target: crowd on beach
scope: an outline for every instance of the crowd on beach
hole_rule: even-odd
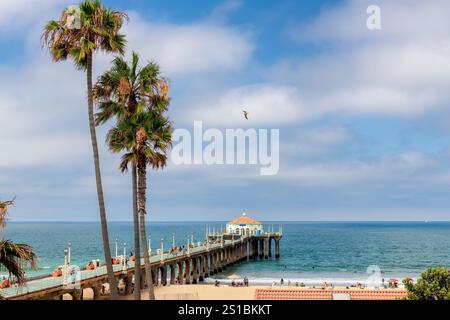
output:
[[[248,287],[249,285],[249,281],[247,277],[244,277],[243,282],[234,281],[234,279],[231,283],[230,286],[235,287]],[[215,280],[214,285],[217,287],[219,287],[221,284],[219,280]]]
[[[391,279],[387,281],[383,278],[381,281],[381,287],[376,287],[376,289],[395,289],[399,288],[399,281],[396,279]],[[305,282],[294,282],[290,280],[286,283],[282,277],[279,282],[273,281],[272,283],[272,287],[281,286],[285,286],[306,287]],[[309,287],[314,289],[319,288],[326,290],[327,289],[334,289],[335,285],[326,281],[319,287],[315,286]],[[354,288],[361,289],[365,289],[368,287],[358,281],[354,284],[345,286],[346,289]]]

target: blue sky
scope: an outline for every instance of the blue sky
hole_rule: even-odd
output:
[[[260,176],[258,166],[176,166],[171,164],[162,172],[151,172],[149,178],[149,201],[151,220],[226,220],[244,211],[262,220],[448,220],[450,177],[450,24],[446,15],[450,9],[448,0],[303,1],[172,1],[104,0],[105,4],[129,13],[131,20],[123,29],[128,38],[128,56],[132,49],[138,51],[144,60],[155,60],[161,64],[163,74],[170,79],[172,90],[170,117],[176,128],[191,129],[195,120],[202,120],[206,128],[280,128],[280,173],[274,176]],[[47,220],[97,220],[98,213],[87,123],[84,75],[74,69],[70,62],[54,64],[40,47],[39,38],[45,20],[57,18],[61,10],[75,1],[61,0],[2,0],[0,6],[0,198],[17,197],[17,204],[11,211],[12,221]],[[117,171],[119,156],[109,154],[101,143],[101,156],[108,215],[111,220],[130,220],[130,177]],[[382,17],[382,30],[370,32],[366,27],[366,8],[371,4],[380,5]],[[97,55],[95,66],[96,75],[108,68],[111,56]],[[245,123],[241,114],[243,104],[249,109],[252,118]],[[98,130],[99,142],[103,140],[110,123]]]

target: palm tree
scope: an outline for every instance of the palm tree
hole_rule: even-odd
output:
[[[10,274],[14,276],[19,284],[23,284],[25,281],[25,274],[23,270],[24,263],[29,263],[34,270],[36,267],[36,255],[32,247],[28,245],[24,244],[17,244],[9,240],[0,240],[0,266],[6,269]]]
[[[28,262],[34,270],[36,267],[36,261],[37,259],[33,249],[29,245],[23,244],[17,244],[9,240],[5,240],[6,215],[8,210],[8,207],[14,204],[15,197],[13,200],[0,202],[0,223],[2,227],[1,231],[2,235],[2,239],[0,242],[0,269],[6,269],[9,273],[11,275],[15,277],[18,284],[21,285],[25,283],[25,275],[23,268]],[[0,299],[2,299],[1,295]]]
[[[117,283],[115,279],[112,264],[104,200],[96,133],[94,117],[92,73],[93,65],[93,56],[96,51],[124,54],[126,39],[119,31],[124,21],[127,17],[124,13],[105,8],[99,0],[86,0],[79,5],[80,23],[79,28],[72,27],[73,18],[68,10],[63,11],[58,21],[53,20],[48,22],[44,29],[42,40],[44,46],[48,47],[52,57],[55,62],[72,59],[78,69],[86,71],[87,81],[89,127],[93,152],[93,156],[102,235],[105,259],[112,300],[117,298]]]
[[[153,300],[155,299],[150,265],[149,252],[146,239],[147,239],[145,218],[146,212],[146,190],[147,186],[146,175],[146,171],[147,165],[151,165],[155,169],[163,168],[166,164],[167,160],[167,152],[172,142],[171,140],[172,128],[170,121],[161,114],[150,110],[140,111],[129,117],[119,120],[116,126],[109,131],[107,137],[107,142],[112,152],[119,152],[125,149],[128,151],[122,157],[120,167],[122,171],[126,171],[130,163],[133,168],[137,168],[138,180],[138,185],[137,189],[139,206],[140,230],[142,247],[144,254],[145,269],[149,291],[149,298]]]
[[[10,206],[14,205],[15,201],[15,198],[11,199],[13,200],[4,201],[0,201],[0,229],[2,236],[2,240],[5,240],[5,230],[8,211],[9,206]]]
[[[147,171],[147,165],[151,165],[155,169],[161,169],[165,167],[167,162],[167,152],[172,142],[172,127],[170,122],[165,118],[159,115],[154,118],[147,127],[145,121],[143,126],[136,132],[136,145],[135,149],[138,173],[138,189],[139,209],[141,233],[141,238],[145,243],[147,238],[145,217],[147,212],[146,209]],[[147,245],[143,244],[144,256],[147,274],[151,276]],[[149,299],[155,300],[153,281],[149,281]],[[146,277],[148,282],[149,276]]]
[[[94,94],[95,98],[99,104],[99,111],[96,115],[96,124],[103,124],[114,117],[119,121],[126,119],[130,120],[131,117],[142,110],[151,110],[161,115],[167,108],[169,100],[168,95],[168,88],[167,80],[161,76],[159,66],[155,63],[149,63],[140,69],[139,64],[139,57],[137,53],[133,51],[131,60],[129,64],[121,57],[117,57],[113,60],[111,69],[101,75],[94,89]],[[134,224],[134,237],[136,257],[135,272],[135,299],[140,300],[140,238],[141,228],[139,222],[137,199],[137,161],[130,160],[132,171],[133,222]],[[125,150],[131,151],[131,146],[123,143],[113,145],[109,142],[110,149],[117,153]],[[154,296],[149,265],[146,268],[146,277],[150,292],[150,297]],[[144,253],[144,261],[149,261],[146,235],[144,232],[142,241],[142,245]],[[128,170],[128,162],[124,167],[122,164],[120,168],[123,173]],[[135,133],[133,131],[130,141],[134,139]]]

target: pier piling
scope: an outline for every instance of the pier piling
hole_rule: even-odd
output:
[[[276,237],[275,242],[275,257],[277,260],[280,256],[280,239],[277,239]]]
[[[269,257],[269,247],[270,239],[268,238],[264,240],[264,259],[268,259]]]

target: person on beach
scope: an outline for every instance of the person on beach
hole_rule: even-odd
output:
[[[284,280],[285,279],[281,278],[280,283],[281,286],[283,286],[284,282]]]

